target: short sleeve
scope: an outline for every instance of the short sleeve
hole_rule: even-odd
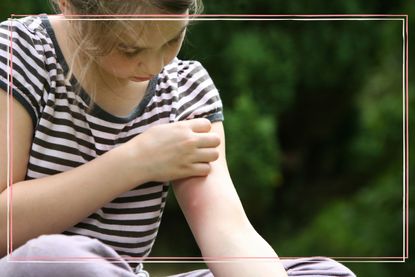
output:
[[[177,77],[178,85],[178,96],[175,108],[175,119],[176,121],[203,117],[208,119],[212,122],[219,121],[223,121],[223,108],[219,93],[207,71],[198,61],[180,61],[178,65]]]
[[[16,20],[11,20],[0,23],[0,88],[6,92],[11,93],[16,100],[23,105],[31,117],[35,127],[40,116],[44,92],[45,76],[45,59],[41,53],[43,48],[39,38],[36,38],[35,32],[30,30],[23,22]]]

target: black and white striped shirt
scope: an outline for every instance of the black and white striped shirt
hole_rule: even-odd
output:
[[[43,16],[32,16],[19,19],[5,21],[0,24],[0,88],[9,93],[25,108],[32,118],[34,131],[26,179],[34,179],[63,172],[87,162],[140,134],[153,125],[198,117],[205,117],[213,121],[223,120],[222,105],[218,92],[205,69],[197,61],[182,61],[176,58],[162,70],[160,74],[150,82],[144,98],[129,116],[121,117],[110,114],[96,105],[92,110],[88,110],[90,99],[85,92],[75,93],[75,81],[65,82],[68,67],[60,50],[47,17]],[[65,232],[67,234],[83,235],[99,239],[116,250],[119,254],[135,257],[144,257],[148,255],[156,237],[168,190],[168,184],[154,182],[141,185],[115,199]]]

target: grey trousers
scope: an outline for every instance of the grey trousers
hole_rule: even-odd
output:
[[[49,235],[44,235],[30,241],[13,252],[13,260],[9,261],[7,256],[0,259],[0,276],[9,277],[112,277],[147,277],[150,275],[140,266],[134,272],[128,263],[124,260],[110,247],[97,240],[81,236]],[[315,258],[306,258],[285,260],[281,260],[283,265],[289,276],[325,277],[332,276],[356,277],[348,268],[331,259],[317,257]],[[213,273],[206,269],[175,275],[173,277],[213,277]],[[25,261],[24,257],[28,257]]]

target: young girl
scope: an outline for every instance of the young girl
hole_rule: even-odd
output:
[[[207,260],[209,269],[185,273],[179,276],[294,276],[354,276],[347,268],[330,259],[316,258],[281,261],[271,247],[256,232],[247,219],[228,172],[225,157],[222,106],[218,92],[205,69],[197,61],[182,61],[176,57],[182,44],[192,13],[197,12],[200,4],[197,0],[145,0],[141,1],[99,0],[58,0],[57,4],[63,14],[55,16],[32,16],[3,22],[0,27],[0,81],[1,117],[0,132],[5,146],[9,130],[11,154],[9,174],[5,166],[1,166],[0,231],[0,276],[148,276],[141,263],[150,252],[157,234],[170,182],[203,255]],[[7,240],[7,197],[12,199],[10,240]],[[1,164],[6,165],[9,160],[8,151],[3,145],[0,155]],[[237,263],[208,263],[209,259],[221,260],[233,256]],[[136,15],[122,18],[90,16],[95,15]],[[236,257],[267,257],[247,261]],[[159,14],[158,19],[138,15]],[[8,119],[12,120],[12,129],[8,129]],[[169,14],[181,15],[173,18]]]

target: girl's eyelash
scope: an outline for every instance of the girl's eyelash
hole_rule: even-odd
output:
[[[179,37],[175,38],[170,41],[166,43],[166,46],[170,46],[170,45],[175,43],[179,41],[180,41],[181,37],[182,36],[177,36]]]
[[[180,33],[176,38],[174,38],[165,44],[168,46],[170,46],[170,45],[179,41],[182,39],[184,32]]]
[[[120,50],[124,55],[129,56],[134,56],[138,54],[143,50],[141,49],[137,49],[132,51],[120,49]]]
[[[122,54],[130,57],[139,54],[142,50],[143,49],[137,48],[131,48],[124,46],[120,45],[119,47],[118,45],[118,51]]]
[[[165,44],[168,46],[171,44],[175,43],[179,41],[183,38],[185,34],[185,30],[183,30],[179,35],[168,42]]]

